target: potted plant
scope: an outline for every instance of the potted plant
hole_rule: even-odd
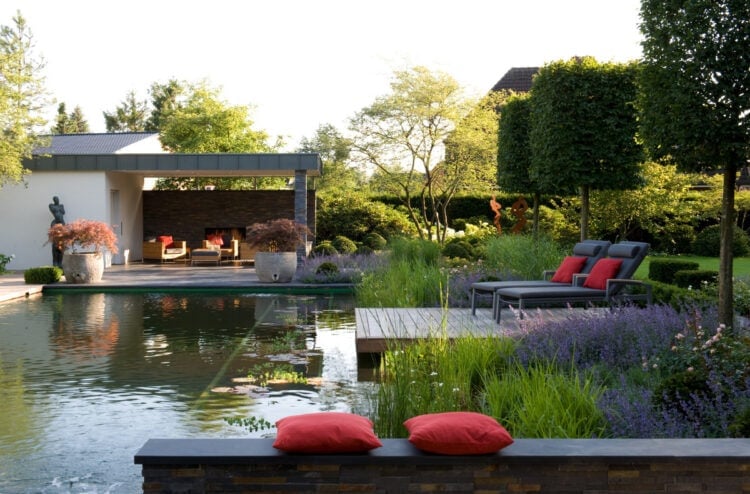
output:
[[[56,246],[63,251],[62,268],[67,283],[87,283],[101,281],[104,267],[103,251],[107,251],[113,254],[118,253],[117,238],[111,227],[104,222],[80,219],[67,224],[53,224],[48,231],[48,242]]]
[[[289,282],[293,279],[297,266],[297,248],[305,245],[306,235],[312,235],[309,229],[304,225],[289,219],[281,219],[269,220],[263,223],[256,223],[248,227],[246,231],[246,240],[248,244],[256,249],[255,257],[255,269],[260,282]]]

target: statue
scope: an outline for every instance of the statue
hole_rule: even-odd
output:
[[[512,213],[518,220],[512,229],[512,233],[520,233],[524,228],[527,221],[525,213],[528,208],[528,204],[526,200],[521,196],[513,204],[511,210]]]
[[[495,214],[493,222],[497,230],[498,234],[502,234],[502,229],[500,221],[501,219],[501,207],[502,207],[500,203],[496,201],[496,197],[493,193],[490,203],[490,207]]]
[[[53,203],[49,204],[49,209],[54,218],[50,226],[51,227],[57,224],[65,224],[64,218],[65,212],[64,205],[60,204],[58,196],[53,196]],[[62,266],[62,259],[63,251],[58,245],[52,244],[52,250],[53,266],[60,267]]]

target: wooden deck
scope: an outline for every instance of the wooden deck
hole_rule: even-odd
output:
[[[363,354],[384,352],[389,344],[433,336],[446,336],[450,338],[467,335],[480,336],[511,334],[519,330],[519,322],[517,316],[509,310],[504,311],[501,323],[497,324],[493,319],[489,308],[477,309],[475,317],[471,315],[470,309],[452,308],[445,310],[441,308],[355,308],[356,328],[356,343],[357,353]],[[559,320],[584,310],[593,316],[599,309],[581,309],[558,308],[541,310],[541,316],[546,320]],[[536,309],[531,309],[530,313],[536,313]]]

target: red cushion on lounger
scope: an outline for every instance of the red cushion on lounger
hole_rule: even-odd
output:
[[[170,234],[170,236],[161,236],[157,237],[157,241],[160,242],[164,243],[164,248],[171,248],[173,245],[173,238]]]
[[[608,279],[615,278],[622,264],[622,260],[618,259],[604,258],[597,261],[583,284],[584,287],[602,290],[606,289],[606,283]]]
[[[585,264],[587,259],[584,257],[570,256],[566,256],[551,279],[552,282],[564,283],[568,284],[572,283],[573,275],[581,272]]]

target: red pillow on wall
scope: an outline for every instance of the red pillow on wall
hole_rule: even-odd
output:
[[[474,412],[445,412],[420,415],[406,420],[404,425],[409,433],[409,441],[415,446],[421,450],[432,453],[451,455],[463,455],[486,454],[494,453],[513,443],[513,439],[506,429],[490,416]]]
[[[608,279],[615,278],[619,271],[623,260],[617,259],[605,258],[597,261],[583,284],[584,287],[602,290],[606,289],[606,283]]]
[[[372,423],[368,418],[350,413],[336,412],[319,412],[286,417],[276,421],[277,436],[273,446],[283,451],[293,453],[317,453],[321,454],[336,453],[362,453],[382,446],[381,442],[374,433]]]
[[[164,243],[164,248],[171,248],[173,245],[173,237],[171,236],[159,236],[156,241]]]
[[[587,259],[584,257],[570,256],[566,256],[551,279],[552,282],[571,284],[572,282],[573,275],[581,272],[585,264]]]

